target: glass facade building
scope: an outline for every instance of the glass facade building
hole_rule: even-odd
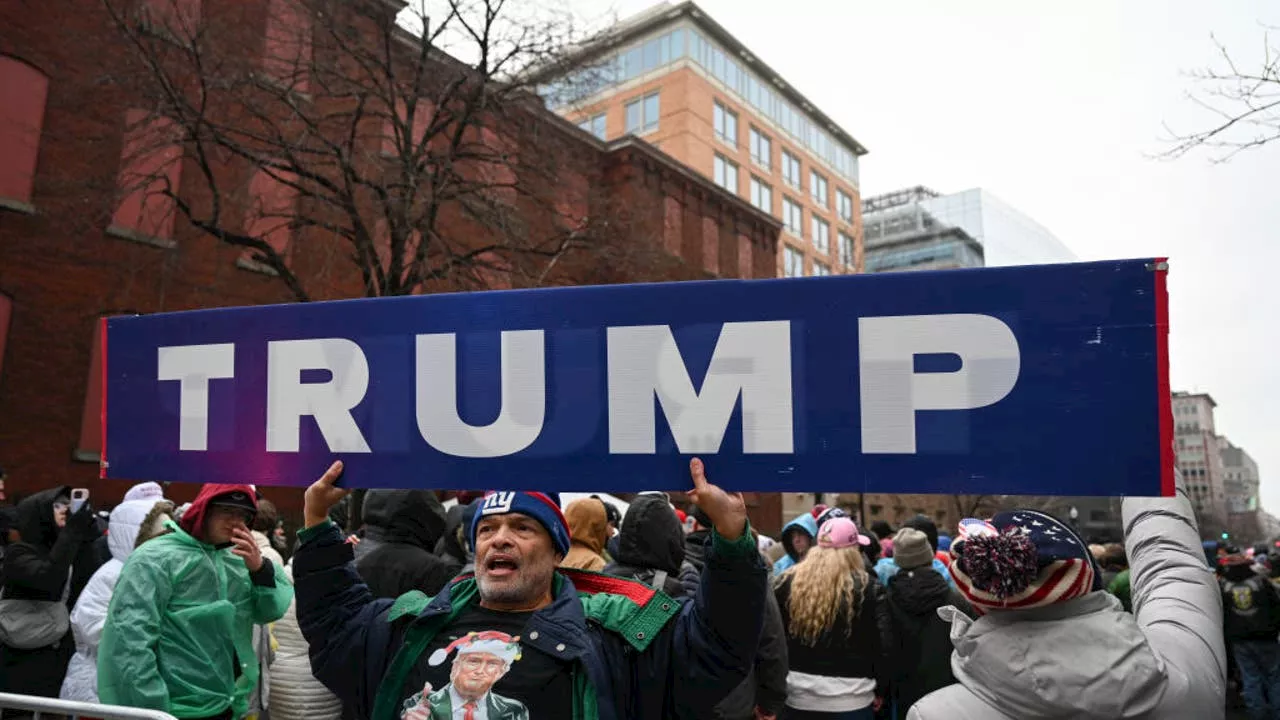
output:
[[[1076,261],[1076,257],[1065,245],[1040,224],[983,189],[973,189],[949,195],[942,195],[926,188],[918,187],[865,199],[863,206],[866,270],[870,272],[1039,264]]]

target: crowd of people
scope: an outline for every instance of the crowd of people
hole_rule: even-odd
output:
[[[306,490],[302,529],[287,539],[274,507],[253,485],[205,485],[192,503],[176,506],[156,483],[137,484],[105,518],[87,504],[74,509],[67,486],[50,488],[0,509],[0,691],[160,710],[186,720],[494,720],[714,718],[734,719],[1214,718],[1224,714],[1229,676],[1237,678],[1251,717],[1280,717],[1280,566],[1266,545],[1244,550],[1201,542],[1186,495],[1124,499],[1125,544],[1089,545],[1074,528],[1039,510],[1010,510],[941,530],[921,515],[895,529],[880,521],[866,529],[842,509],[820,505],[788,522],[777,540],[752,529],[741,497],[718,488],[698,460],[691,461],[688,502],[661,492],[639,493],[623,512],[594,495],[564,505],[555,493],[499,491],[442,495],[430,490],[369,490],[355,527],[339,462]]]

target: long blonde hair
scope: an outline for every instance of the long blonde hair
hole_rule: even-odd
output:
[[[841,548],[813,547],[801,562],[788,569],[782,576],[791,580],[788,602],[789,624],[788,633],[808,646],[816,646],[821,636],[833,627],[842,614],[847,613],[850,620],[856,617],[868,582],[863,556],[859,546]],[[852,622],[846,628],[847,635],[852,633]]]

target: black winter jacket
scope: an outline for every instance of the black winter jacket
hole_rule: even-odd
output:
[[[557,570],[552,601],[529,618],[525,642],[537,649],[573,661],[575,692],[594,693],[599,720],[693,720],[707,717],[711,707],[743,678],[758,640],[767,572],[749,535],[732,542],[717,537],[708,549],[707,564],[697,598],[675,602],[642,585],[593,573]],[[352,551],[336,528],[327,524],[301,531],[294,566],[299,627],[309,643],[313,674],[343,701],[357,709],[356,717],[389,720],[398,717],[397,698],[405,670],[431,639],[447,627],[451,616],[478,601],[475,580],[461,577],[432,599],[416,593],[394,600],[373,598],[351,565]],[[607,626],[596,614],[606,608],[623,627],[642,621],[650,632],[624,634]],[[392,661],[402,652],[409,655],[404,669]],[[380,692],[385,683],[393,692]]]
[[[424,490],[380,490],[367,493],[366,507],[376,508],[382,526],[378,528],[379,539],[375,547],[357,560],[357,570],[375,597],[394,598],[412,590],[419,590],[429,595],[437,594],[461,569],[461,564],[436,555],[432,552],[445,527],[444,511],[433,492]],[[367,538],[360,545],[370,542]]]
[[[848,613],[841,613],[834,625],[824,633],[812,647],[788,632],[787,643],[789,670],[807,674],[840,678],[867,678],[876,681],[876,694],[882,696],[888,692],[890,673],[884,650],[885,640],[883,636],[888,624],[883,587],[875,578],[874,573],[866,573],[866,585],[861,591],[862,600],[855,617],[850,618]],[[791,574],[783,574],[776,583],[775,593],[784,629],[790,626],[789,602],[792,580]]]
[[[1248,564],[1227,565],[1220,581],[1223,594],[1224,620],[1224,636],[1228,641],[1262,639],[1274,642],[1280,630],[1280,596],[1271,581],[1254,572]]]
[[[949,586],[945,579],[929,566],[900,571],[890,579],[885,595],[892,629],[887,650],[893,681],[893,692],[901,713],[905,714],[916,701],[933,691],[956,682],[951,669],[952,644],[950,637],[950,624],[938,617],[937,608],[953,605],[972,617],[972,609],[960,594]]]
[[[57,601],[67,592],[66,605],[69,611],[98,566],[94,545],[96,524],[91,508],[87,505],[68,519],[64,529],[57,528],[53,514],[53,502],[60,496],[69,496],[70,487],[56,487],[42,491],[23,500],[17,507],[17,526],[22,540],[6,547],[4,559],[3,598]],[[75,649],[72,633],[69,629],[61,640],[47,647],[25,650],[0,645],[0,691],[57,698],[71,656]]]

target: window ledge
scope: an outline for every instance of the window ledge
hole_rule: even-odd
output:
[[[35,207],[28,203],[12,198],[0,196],[0,209],[7,210],[27,215],[36,215],[37,211]]]
[[[144,234],[133,229],[116,225],[111,225],[105,231],[108,236],[163,249],[173,249],[177,247],[177,243],[172,240]]]
[[[236,260],[236,267],[240,269],[265,275],[273,277],[278,277],[278,272],[273,268],[263,263],[247,258],[241,257]]]
[[[715,133],[716,139],[719,143],[735,150],[736,152],[737,148],[736,142],[717,133]]]
[[[760,160],[753,156],[751,159],[753,165],[766,171],[772,174],[772,169],[770,164],[761,162]]]

